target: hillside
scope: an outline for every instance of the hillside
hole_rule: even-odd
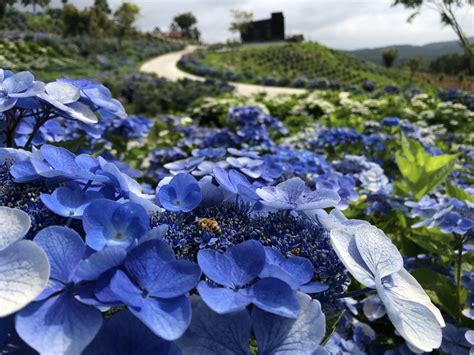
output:
[[[374,48],[368,48],[352,51],[348,51],[348,53],[361,59],[371,61],[377,64],[382,64],[381,54],[385,49],[393,48],[398,51],[398,61],[402,62],[413,57],[422,57],[427,59],[430,61],[446,54],[460,54],[464,52],[457,41],[448,41],[446,42],[440,42],[427,44],[422,46],[404,45],[399,45]],[[469,41],[474,42],[474,37],[471,37]]]
[[[308,86],[308,83],[316,83],[315,86],[322,82],[349,84],[360,84],[366,80],[382,85],[398,84],[403,85],[409,82],[410,74],[406,71],[388,69],[370,62],[359,59],[341,51],[330,49],[317,43],[305,43],[303,44],[291,44],[254,48],[243,48],[220,52],[214,51],[204,51],[197,52],[195,57],[187,58],[180,63],[183,68],[197,74],[212,77],[221,77],[229,80],[240,81],[269,85],[292,86]]]

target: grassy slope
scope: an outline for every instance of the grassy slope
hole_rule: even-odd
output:
[[[216,68],[233,70],[239,74],[253,73],[258,76],[293,79],[304,76],[310,79],[317,78],[325,78],[333,81],[339,80],[345,83],[352,83],[357,84],[367,79],[383,85],[388,84],[405,84],[409,79],[409,72],[390,69],[353,57],[341,51],[333,50],[316,43],[305,43],[303,44],[292,44],[255,48],[243,48],[237,51],[230,52],[207,52],[205,57],[200,59],[207,65]]]
[[[125,40],[120,47],[115,39],[108,39],[98,40],[87,38],[70,40],[58,37],[53,39],[36,41],[31,39],[12,41],[0,39],[0,68],[9,69],[15,71],[28,70],[33,72],[40,80],[52,80],[58,77],[67,76],[73,78],[94,77],[98,79],[102,76],[107,76],[111,73],[137,73],[140,64],[143,60],[180,48],[159,39],[135,39]]]

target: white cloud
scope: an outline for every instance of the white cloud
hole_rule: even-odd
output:
[[[175,14],[190,11],[194,13],[198,20],[198,26],[202,33],[204,40],[209,42],[224,41],[231,36],[228,27],[231,20],[230,9],[244,9],[254,12],[254,19],[267,18],[271,12],[283,11],[285,16],[286,32],[290,34],[301,33],[307,38],[335,48],[352,49],[400,44],[423,44],[433,42],[458,39],[449,27],[442,27],[439,20],[439,14],[427,8],[410,24],[406,22],[411,12],[400,6],[391,7],[392,0],[197,0],[130,0],[141,6],[141,16],[138,22],[140,28],[150,30],[157,26],[164,30],[168,28]],[[467,7],[458,11],[459,18],[468,36],[474,36],[474,7]],[[71,0],[69,1],[83,7],[92,5],[93,0]],[[123,0],[108,0],[112,8],[118,7]],[[52,1],[58,4],[59,0]]]

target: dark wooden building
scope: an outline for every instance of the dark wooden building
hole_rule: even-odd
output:
[[[284,41],[285,37],[284,18],[283,13],[278,12],[276,13],[272,13],[270,19],[263,20],[251,22],[243,33],[241,33],[241,39],[243,43],[259,42],[278,41]]]

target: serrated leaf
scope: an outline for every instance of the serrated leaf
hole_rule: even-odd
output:
[[[417,141],[407,139],[402,133],[401,138],[401,151],[396,153],[396,162],[401,173],[412,195],[418,200],[435,188],[445,180],[449,173],[453,170],[457,155],[450,155],[448,154],[436,156],[432,156],[424,151],[423,146]]]

